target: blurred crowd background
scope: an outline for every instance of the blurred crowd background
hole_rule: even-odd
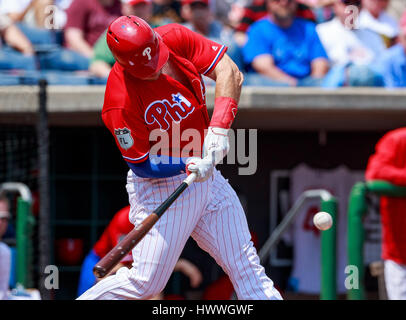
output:
[[[45,78],[50,84],[80,85],[105,83],[114,60],[105,41],[105,31],[111,21],[121,15],[138,15],[155,27],[171,23],[180,23],[197,32],[228,47],[228,54],[245,74],[245,85],[276,86],[315,86],[329,88],[350,86],[402,87],[406,85],[406,4],[404,0],[94,0],[0,0],[0,85],[36,84],[39,78]]]

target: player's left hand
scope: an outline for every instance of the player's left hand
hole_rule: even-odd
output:
[[[191,157],[186,160],[186,170],[188,175],[193,172],[196,173],[197,177],[195,180],[197,182],[202,182],[207,180],[213,174],[214,166],[214,159],[210,157],[202,158],[195,157]]]
[[[209,127],[208,132],[204,140],[203,149],[203,158],[208,157],[212,157],[214,154],[215,161],[215,165],[221,162],[221,161],[227,154],[230,148],[229,143],[228,133],[228,129],[221,128],[215,127]]]

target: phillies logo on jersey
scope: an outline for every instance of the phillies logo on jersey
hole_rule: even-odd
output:
[[[189,116],[195,109],[192,105],[184,96],[179,93],[175,94],[172,94],[172,101],[175,102],[171,104],[168,100],[157,100],[151,103],[147,108],[144,115],[144,118],[147,124],[151,125],[157,123],[160,127],[160,131],[167,131],[170,127],[170,122],[171,118],[175,123],[178,123]]]
[[[132,147],[134,142],[134,141],[131,135],[131,130],[125,127],[125,128],[114,129],[114,132],[120,145],[122,149],[126,150]]]

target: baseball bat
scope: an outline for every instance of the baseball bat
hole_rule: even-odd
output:
[[[105,256],[94,266],[93,271],[94,275],[98,278],[101,278],[107,275],[122,259],[125,256],[138,244],[170,206],[182,193],[196,178],[196,173],[191,173],[167,199],[145,219],[131,231]]]

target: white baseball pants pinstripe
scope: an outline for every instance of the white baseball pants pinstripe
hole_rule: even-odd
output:
[[[406,300],[406,265],[403,265],[391,260],[384,260],[384,274],[385,282],[388,298],[390,300]]]
[[[153,228],[133,250],[133,268],[120,268],[115,275],[105,278],[80,296],[78,300],[97,299],[149,299],[163,290],[189,237],[192,236],[199,246],[210,254],[229,276],[239,299],[246,300],[251,299],[260,300],[269,299],[282,300],[281,296],[265,273],[264,268],[260,265],[258,255],[252,243],[245,215],[237,195],[219,171],[215,170],[212,177],[207,181],[190,185],[163,215]],[[168,197],[184,179],[187,175],[179,175],[174,177],[158,179],[147,179],[136,177],[130,170],[127,180],[127,189],[131,206],[130,221],[136,225],[144,219]]]

